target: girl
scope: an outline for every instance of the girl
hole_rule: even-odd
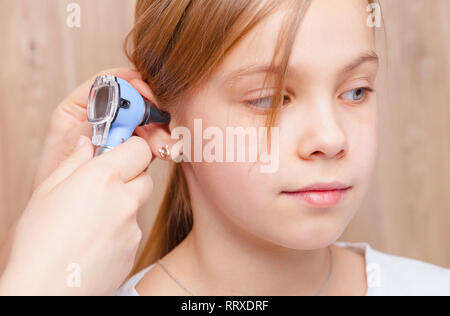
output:
[[[253,0],[173,1],[137,0],[136,24],[129,37],[132,43],[128,56],[153,91],[153,103],[172,114],[170,130],[155,126],[137,129],[137,134],[160,149],[162,159],[175,159],[169,185],[151,234],[132,278],[119,289],[117,295],[382,295],[450,294],[450,270],[420,262],[380,253],[365,243],[355,244],[336,242],[363,201],[375,166],[377,147],[377,110],[375,83],[379,63],[375,48],[374,28],[368,21],[367,8],[373,1],[288,0],[278,1]],[[199,145],[192,139],[182,148],[171,136],[176,127],[185,126],[193,134],[199,119],[203,128],[224,135],[227,127],[256,128],[267,127],[268,144],[261,143],[279,161],[270,172],[261,172],[262,160],[229,163],[221,159],[231,147],[214,152],[212,161],[196,160],[189,149]]]

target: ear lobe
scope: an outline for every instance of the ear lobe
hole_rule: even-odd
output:
[[[158,124],[150,124],[145,126],[139,127],[135,130],[135,134],[140,137],[144,139],[148,144],[151,149],[153,155],[152,162],[154,158],[161,158],[160,154],[159,149],[167,145],[170,149],[178,141],[171,138],[171,134],[168,130],[168,128],[166,125]]]

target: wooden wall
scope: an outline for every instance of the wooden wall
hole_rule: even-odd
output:
[[[411,257],[450,267],[450,88],[450,0],[388,0],[382,1],[387,34],[387,42],[380,41],[380,54],[388,58],[389,63],[383,67],[378,89],[380,97],[380,144],[377,171],[370,194],[341,240],[368,241],[375,248],[389,253]],[[0,36],[1,40],[0,61],[0,122],[1,126],[0,149],[0,241],[13,220],[18,216],[29,198],[32,177],[52,109],[76,86],[98,71],[113,67],[128,65],[122,50],[123,39],[133,22],[134,1],[114,0],[77,0],[81,7],[81,28],[66,27],[66,7],[70,0],[0,0]],[[140,219],[144,232],[148,233],[166,185],[157,185],[149,203],[141,212]],[[149,168],[155,183],[165,183],[168,175],[167,165],[158,161]]]

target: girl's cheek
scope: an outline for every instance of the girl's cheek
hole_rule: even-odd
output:
[[[355,175],[359,177],[359,181],[365,183],[369,182],[375,169],[378,146],[378,119],[376,109],[367,116],[365,120],[354,124],[352,129],[349,133],[349,144],[350,151],[349,156],[350,162],[354,167],[356,172]]]
[[[271,183],[267,176],[262,175],[257,169],[257,165],[252,168],[250,163],[204,163],[193,165],[194,173],[203,193],[208,200],[214,201],[226,211],[232,213],[241,209],[245,204],[248,209],[256,206],[261,207],[258,204],[265,198],[269,198],[268,187]]]

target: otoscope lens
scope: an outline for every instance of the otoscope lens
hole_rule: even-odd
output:
[[[111,88],[106,86],[102,87],[101,87],[97,90],[94,102],[94,112],[95,118],[96,120],[100,120],[106,117],[107,116],[107,112],[108,106],[111,101],[110,97],[111,95]]]

